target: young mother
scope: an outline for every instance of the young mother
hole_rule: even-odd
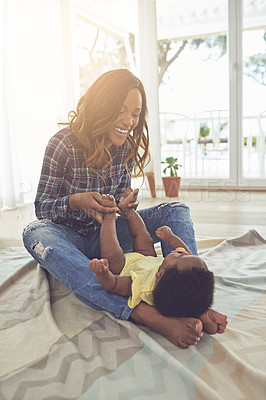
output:
[[[98,78],[80,99],[76,111],[71,112],[69,126],[55,134],[50,140],[46,149],[35,204],[36,215],[39,221],[32,222],[24,229],[23,236],[24,244],[29,253],[50,273],[61,282],[79,299],[94,309],[111,311],[117,318],[128,320],[147,326],[160,333],[179,347],[185,348],[198,342],[203,334],[201,321],[194,318],[184,318],[180,319],[164,317],[153,307],[143,302],[133,309],[128,307],[128,298],[109,293],[100,285],[88,267],[89,259],[100,258],[99,228],[102,221],[102,213],[108,212],[108,208],[102,206],[101,195],[111,193],[119,204],[120,197],[127,194],[126,188],[130,186],[132,171],[137,169],[142,175],[144,166],[149,158],[149,135],[145,117],[147,111],[145,90],[139,79],[126,69],[118,69],[107,72]],[[188,207],[180,203],[175,202],[161,204],[139,211],[155,243],[159,241],[154,232],[161,226],[166,225],[187,244],[193,254],[197,254],[193,227]],[[132,239],[125,219],[119,215],[117,222],[117,234],[121,246],[126,253],[132,251]],[[167,242],[162,242],[163,255],[165,256],[172,250]],[[136,209],[136,204],[130,204]]]

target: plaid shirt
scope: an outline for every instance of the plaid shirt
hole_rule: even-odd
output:
[[[35,208],[37,219],[50,219],[56,223],[60,223],[68,226],[83,236],[87,235],[97,230],[99,226],[95,219],[88,217],[82,210],[71,211],[68,206],[68,199],[72,194],[90,191],[105,194],[109,193],[113,195],[118,203],[121,194],[131,183],[131,177],[134,164],[133,160],[129,161],[128,165],[130,173],[126,171],[124,164],[126,157],[129,153],[129,146],[126,141],[123,146],[113,146],[111,150],[112,158],[111,165],[104,170],[104,178],[99,176],[83,166],[85,161],[88,157],[86,150],[79,140],[73,134],[69,128],[65,128],[54,135],[49,142],[44,157],[42,169],[35,202]]]

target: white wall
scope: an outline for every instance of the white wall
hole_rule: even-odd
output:
[[[18,202],[22,191],[26,197],[32,198],[36,190],[34,183],[38,182],[44,149],[48,140],[58,129],[57,122],[66,117],[70,106],[74,107],[73,73],[68,73],[72,66],[70,65],[72,47],[64,32],[70,34],[69,9],[71,3],[67,0],[2,0],[1,5],[4,13],[3,42],[4,63],[3,78],[6,88],[2,104],[6,104],[6,111],[3,116],[5,122],[1,133],[2,139],[6,144],[9,136],[9,143],[12,149],[12,161],[5,153],[1,155],[2,163],[6,173],[2,177],[2,185],[5,186],[10,179],[9,172],[20,170],[20,176],[15,176],[15,197],[12,201]],[[9,199],[4,199],[4,203],[8,202],[7,206],[14,206]]]

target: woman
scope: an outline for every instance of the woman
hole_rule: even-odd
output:
[[[145,91],[139,79],[126,69],[117,69],[106,73],[99,77],[79,101],[76,111],[71,111],[69,126],[55,134],[50,140],[46,149],[35,204],[36,215],[39,221],[31,222],[23,233],[24,245],[31,255],[51,274],[69,288],[76,297],[94,309],[111,311],[116,317],[145,325],[159,332],[175,344],[184,348],[197,343],[203,335],[201,321],[194,318],[177,319],[164,317],[153,307],[143,302],[132,310],[128,305],[128,298],[109,293],[98,283],[94,274],[87,268],[91,258],[100,258],[99,230],[102,219],[102,213],[119,211],[118,207],[107,208],[102,205],[102,194],[112,194],[118,203],[120,198],[128,193],[126,188],[130,186],[133,168],[143,174],[143,169],[149,158],[149,137],[146,119],[147,108]],[[159,241],[154,231],[162,225],[168,225],[175,234],[182,238],[192,250],[192,254],[197,254],[193,227],[188,207],[179,203],[163,203],[159,205],[139,211],[155,243]],[[132,239],[125,219],[120,215],[116,221],[118,239],[124,252],[132,251]],[[164,242],[162,248],[164,257],[171,251],[169,244]],[[129,206],[136,208],[136,203]]]

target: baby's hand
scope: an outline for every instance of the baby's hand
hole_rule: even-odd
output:
[[[90,260],[89,265],[89,269],[97,275],[103,275],[109,272],[109,264],[107,259],[100,259],[100,260],[95,258],[95,259]]]
[[[167,226],[163,226],[159,228],[158,228],[155,233],[158,238],[167,242],[170,240],[173,234],[171,228]]]

